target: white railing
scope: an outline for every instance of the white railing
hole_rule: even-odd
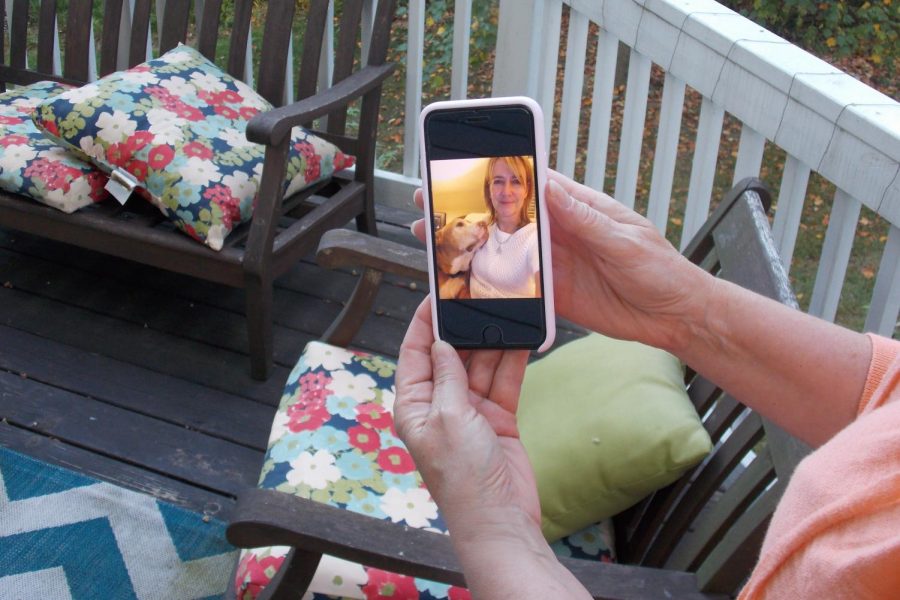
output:
[[[575,172],[576,157],[587,152],[584,183],[611,194],[627,206],[634,206],[642,154],[652,65],[665,72],[646,214],[663,232],[669,224],[677,149],[687,88],[700,93],[702,101],[680,239],[685,245],[708,215],[719,159],[720,141],[726,112],[743,124],[733,180],[759,174],[767,141],[786,151],[773,229],[784,264],[790,269],[811,173],[817,173],[837,186],[808,312],[833,321],[839,304],[862,205],[890,222],[864,329],[892,336],[900,310],[900,108],[899,104],[712,0],[500,0],[500,18],[493,84],[493,95],[525,94],[538,100],[552,116],[560,75],[562,79],[560,118],[546,127],[558,133],[554,168],[570,176]],[[626,93],[614,188],[603,190],[619,42],[629,48]],[[415,117],[419,105],[407,103],[404,175],[416,173]],[[421,51],[410,40],[407,94],[421,97]],[[385,198],[408,198],[408,190],[397,189],[398,177],[384,174]],[[589,48],[597,53],[592,89],[587,89],[584,74]],[[420,26],[422,0],[410,0],[410,30]],[[453,73],[465,74],[467,61],[454,45]],[[458,0],[455,26],[467,29],[469,12],[458,10],[467,0]],[[578,140],[583,118],[590,132],[586,143]],[[564,72],[558,73],[559,49],[566,46]],[[589,115],[581,108],[589,98]]]
[[[767,142],[786,152],[772,229],[783,260],[790,269],[811,173],[817,173],[837,186],[808,311],[833,321],[841,296],[862,205],[890,222],[864,329],[892,336],[900,311],[900,104],[711,0],[499,0],[499,27],[492,88],[494,95],[524,94],[537,99],[551,116],[559,93],[561,107],[559,120],[548,119],[546,131],[558,133],[553,168],[573,176],[578,157],[587,154],[582,179],[587,185],[610,193],[627,206],[635,206],[639,173],[653,65],[665,72],[649,188],[646,194],[646,215],[663,232],[671,224],[672,194],[680,132],[683,128],[685,97],[689,88],[702,96],[680,240],[686,243],[707,217],[719,163],[720,140],[726,112],[743,124],[732,180],[759,174]],[[408,7],[403,163],[399,173],[378,171],[378,202],[411,208],[412,190],[420,184],[416,120],[422,104],[424,60],[425,0],[405,0]],[[473,0],[455,0],[451,98],[465,98],[468,78],[468,53]],[[628,73],[614,188],[604,190],[619,45],[628,47]],[[326,82],[330,69],[332,36],[326,36],[323,60]],[[593,77],[584,80],[588,52],[597,52]],[[565,70],[558,72],[559,51],[566,46]],[[123,31],[129,27],[131,0],[123,13]],[[578,142],[583,120],[588,130],[587,141]],[[166,0],[156,0],[157,15],[161,16]],[[365,7],[370,23],[374,0]],[[197,13],[204,0],[194,0]]]

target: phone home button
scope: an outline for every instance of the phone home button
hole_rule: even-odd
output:
[[[502,338],[502,330],[496,325],[489,325],[484,328],[482,333],[483,339],[483,343],[488,344],[497,344],[501,342]]]

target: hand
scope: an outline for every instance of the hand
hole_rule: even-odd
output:
[[[396,378],[397,395],[394,407],[395,427],[412,455],[432,496],[441,508],[453,535],[464,533],[453,529],[478,528],[479,515],[509,514],[517,507],[539,528],[540,508],[532,469],[518,435],[515,414],[528,355],[527,351],[476,350],[459,354],[447,342],[434,341],[430,305],[427,297],[415,313],[401,348]]]
[[[621,339],[634,340],[678,352],[678,346],[691,339],[687,316],[703,310],[704,298],[709,298],[714,279],[682,256],[647,220],[610,197],[573,181],[550,170],[546,196],[550,219],[555,301],[557,314],[590,329]]]

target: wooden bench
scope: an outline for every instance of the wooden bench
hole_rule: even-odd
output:
[[[332,87],[317,90],[323,42],[330,14],[330,0],[311,0],[308,14],[296,15],[294,0],[270,0],[267,4],[256,90],[278,108],[253,118],[247,129],[248,140],[266,145],[265,166],[253,220],[234,230],[218,253],[181,234],[150,204],[134,198],[123,207],[108,201],[68,215],[13,194],[0,193],[0,225],[199,278],[245,289],[251,375],[265,380],[272,366],[272,281],[314,249],[322,233],[356,219],[358,230],[376,235],[373,186],[376,133],[382,83],[394,68],[385,62],[395,1],[379,0],[373,12],[369,1],[343,0],[332,72],[325,74]],[[94,1],[69,0],[67,13],[58,15],[56,0],[42,0],[38,14],[29,15],[29,0],[15,0],[12,5],[8,61],[0,47],[0,88],[50,79],[80,86],[89,81]],[[222,31],[222,0],[205,0],[191,27],[191,1],[169,1],[159,24],[159,54],[187,40],[189,31],[196,33],[196,48],[214,63],[219,38],[227,36],[227,57],[220,66],[237,79],[245,78],[253,0],[234,0],[234,19],[230,31]],[[327,129],[316,133],[357,158],[355,171],[285,199],[282,186],[291,127],[298,125],[310,126],[319,117],[327,117]],[[122,0],[103,2],[98,76],[146,61],[153,1],[135,0],[131,16]],[[305,25],[294,103],[284,107],[292,32]],[[57,22],[65,22],[61,72],[54,72],[54,39]],[[348,108],[355,101],[360,110],[356,132],[347,132]],[[37,39],[37,64],[27,66],[29,39]],[[6,3],[0,3],[0,22],[6,23]]]
[[[716,447],[707,459],[676,481],[615,518],[619,564],[601,564],[567,559],[561,560],[597,598],[710,598],[736,595],[756,562],[762,539],[774,509],[795,466],[809,449],[723,392],[703,376],[688,371],[685,381],[689,395]],[[295,548],[266,592],[268,598],[286,597],[289,589],[294,596],[307,586],[322,553],[383,569],[462,586],[465,580],[446,536],[394,525],[271,490],[251,489],[240,495],[228,533],[229,540],[240,547],[289,546]],[[772,239],[766,214],[770,203],[769,193],[758,179],[745,179],[729,192],[687,248],[684,254],[711,273],[796,308],[796,301]],[[327,336],[327,342],[349,344],[354,326],[362,321],[384,271],[428,281],[423,251],[341,230],[324,235],[318,254],[320,263],[334,268],[351,265],[364,268],[354,297]]]

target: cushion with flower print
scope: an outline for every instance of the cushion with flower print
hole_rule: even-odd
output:
[[[397,436],[392,417],[395,363],[382,357],[313,342],[308,345],[289,377],[273,423],[259,485],[395,523],[446,533],[446,526],[408,451]],[[458,600],[470,598],[466,589],[392,573],[327,556],[321,561],[310,586],[314,598],[397,598],[421,600]],[[237,599],[254,600],[276,574],[289,550],[283,546],[242,551],[235,577]],[[563,556],[611,561],[611,528],[604,522],[553,544],[554,551]]]
[[[104,186],[108,178],[89,163],[68,152],[35,127],[31,115],[36,106],[44,100],[68,90],[69,86],[50,81],[42,81],[0,94],[0,189],[28,196],[44,204],[68,213],[108,197]]]
[[[115,173],[114,180],[137,186],[181,230],[215,250],[221,250],[226,237],[236,226],[251,219],[264,161],[265,147],[246,140],[246,124],[256,114],[273,106],[247,85],[227,75],[192,47],[181,45],[158,58],[44,101],[34,115],[35,123],[51,137],[77,151],[108,173]],[[292,130],[290,152],[284,188],[287,196],[330,176],[333,172],[353,165],[354,157],[344,154],[335,146],[298,127]]]

